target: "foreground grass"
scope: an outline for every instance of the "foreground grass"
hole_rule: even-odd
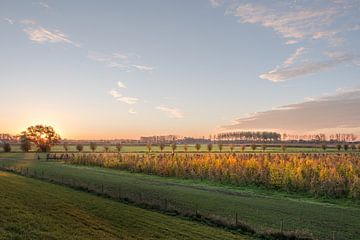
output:
[[[56,185],[0,171],[0,239],[249,239],[221,229],[209,227],[195,222],[188,221],[135,207]]]
[[[360,233],[360,208],[358,203],[344,200],[330,200],[326,202],[321,200],[297,195],[279,194],[275,192],[250,188],[244,188],[215,185],[204,182],[161,177],[132,173],[116,170],[91,167],[68,165],[56,162],[48,162],[29,160],[10,159],[0,161],[6,165],[15,165],[19,167],[28,168],[30,173],[36,171],[38,175],[43,173],[47,176],[69,182],[79,184],[98,191],[103,188],[104,192],[117,196],[120,189],[123,196],[140,196],[140,198],[167,200],[169,203],[191,211],[197,211],[203,214],[220,216],[233,221],[236,213],[241,221],[243,221],[259,232],[268,230],[279,231],[281,221],[285,231],[300,231],[311,234],[316,239],[332,239],[334,234],[337,239],[359,239]]]

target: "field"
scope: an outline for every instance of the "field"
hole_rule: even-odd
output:
[[[298,145],[290,144],[286,146],[286,152],[291,153],[309,153],[320,152],[335,153],[339,152],[334,145],[328,145],[325,151],[321,148],[321,144],[307,145]],[[262,148],[262,144],[256,144],[256,149],[252,150],[251,146],[249,144],[245,146],[244,150],[241,149],[240,145],[236,145],[233,150],[235,152],[243,152],[247,153],[258,152],[268,152],[272,153],[283,152],[283,151],[280,145],[265,144],[266,148],[264,151]],[[146,145],[127,145],[123,144],[121,151],[123,153],[147,153],[148,149]],[[62,145],[56,145],[51,148],[51,152],[64,152],[64,149]],[[161,152],[159,146],[154,144],[151,148],[151,151],[157,153]],[[198,152],[195,145],[188,145],[188,152]],[[76,145],[68,145],[68,152],[78,152],[76,149]],[[15,144],[16,145],[12,145],[12,152],[21,152],[20,146]],[[223,147],[222,152],[231,152],[229,144],[224,144]],[[184,145],[177,145],[176,152],[185,152]],[[208,152],[207,146],[206,144],[202,144],[199,152]],[[83,145],[83,152],[92,152],[89,145]],[[213,144],[212,152],[220,152],[218,144]],[[98,145],[95,151],[98,152],[104,152],[105,150],[102,145]],[[117,152],[115,145],[109,145],[109,152]],[[163,152],[172,152],[171,146],[167,145],[163,150]],[[341,152],[346,152],[342,147]],[[4,150],[1,147],[0,152]],[[349,149],[348,152],[354,151]],[[33,151],[35,148],[33,146]]]
[[[188,221],[139,208],[64,187],[0,171],[0,239],[176,239],[250,239],[218,228],[213,228],[199,223]]]
[[[30,153],[25,155],[20,153],[3,153],[1,163],[6,167],[14,167],[26,174],[53,180],[69,185],[78,186],[97,192],[105,193],[109,196],[125,198],[143,203],[166,201],[167,208],[199,213],[203,216],[214,216],[234,223],[236,215],[240,221],[253,228],[258,234],[270,231],[277,232],[278,230],[296,232],[304,236],[311,236],[315,239],[357,239],[360,234],[359,226],[360,222],[360,206],[358,202],[348,199],[314,198],[307,195],[285,193],[256,187],[237,187],[230,185],[206,181],[154,176],[111,169],[95,167],[70,165],[59,162],[50,162],[34,160],[34,154]]]

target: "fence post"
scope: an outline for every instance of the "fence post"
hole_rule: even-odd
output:
[[[281,218],[280,229],[281,234],[283,232],[283,228],[284,220],[282,219]]]
[[[335,240],[336,238],[335,231],[333,231],[332,234],[332,240]]]

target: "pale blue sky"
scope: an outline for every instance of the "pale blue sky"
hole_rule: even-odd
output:
[[[21,1],[5,0],[0,2],[0,97],[1,118],[0,123],[0,132],[17,133],[30,124],[41,123],[54,125],[66,138],[99,138],[132,137],[155,134],[170,134],[207,136],[229,127],[239,129],[274,129],[280,131],[308,132],[319,131],[359,131],[360,113],[351,109],[340,114],[350,115],[349,119],[342,118],[336,108],[327,118],[335,120],[311,127],[306,125],[307,121],[320,123],[324,121],[320,116],[312,118],[312,111],[318,112],[335,106],[347,109],[349,98],[355,105],[360,103],[359,83],[360,79],[359,43],[360,37],[360,2],[350,0],[278,1],[237,1],[233,0],[163,1]],[[301,109],[300,123],[296,126],[290,123],[295,110],[282,107],[297,103],[296,109]],[[309,102],[320,103],[318,108],[306,110]],[[277,115],[289,120],[278,124]],[[273,122],[268,122],[265,117],[270,115]]]

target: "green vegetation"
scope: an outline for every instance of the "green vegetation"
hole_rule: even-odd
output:
[[[139,208],[64,187],[0,171],[0,239],[206,239],[250,239],[218,228],[209,227],[200,223],[192,222]]]
[[[350,200],[332,199],[318,199],[296,194],[289,194],[268,190],[263,190],[253,187],[237,187],[196,180],[186,180],[133,173],[118,170],[93,167],[69,165],[57,162],[48,162],[33,160],[34,154],[25,154],[29,160],[22,160],[18,154],[18,159],[1,160],[0,165],[22,167],[22,171],[28,170],[31,175],[36,171],[37,177],[42,175],[72,184],[81,185],[99,192],[101,189],[109,195],[118,196],[119,192],[123,197],[132,198],[140,198],[144,200],[166,200],[168,205],[194,212],[196,211],[204,215],[212,215],[227,219],[233,222],[237,214],[240,221],[249,225],[258,232],[273,231],[279,231],[282,222],[284,231],[300,231],[306,235],[312,235],[318,239],[331,239],[335,233],[336,239],[357,239],[360,234],[360,205],[356,202]]]
[[[265,152],[274,153],[280,153],[286,150],[286,153],[337,153],[340,151],[345,152],[341,144],[338,152],[337,146],[327,145],[325,151],[322,145],[315,145],[312,147],[309,146],[303,147],[287,145],[282,146],[278,146],[262,144],[252,146],[252,145],[216,144],[212,144],[211,152],[220,152],[220,148],[222,153],[233,152],[246,152],[250,153],[255,152],[263,152],[263,146],[267,147],[266,148]],[[105,152],[105,148],[108,148],[108,152],[137,153],[148,153],[150,148],[151,152],[156,153],[164,152],[171,153],[172,151],[172,146],[163,144],[153,145],[128,145],[120,144],[104,146],[97,143],[95,151],[96,153]],[[195,152],[208,153],[208,144],[182,145],[178,145],[176,145],[176,152],[180,153],[183,152]],[[78,152],[77,145],[71,145],[67,143],[60,145],[55,145],[51,147],[51,152]],[[11,146],[11,152],[21,152],[21,145],[15,144]],[[91,145],[81,145],[83,146],[82,152],[93,152]],[[351,148],[348,152],[360,152],[360,148],[356,149]],[[36,151],[36,148],[32,148],[31,151]],[[4,150],[1,148],[0,152]],[[255,150],[251,149],[255,147]]]

